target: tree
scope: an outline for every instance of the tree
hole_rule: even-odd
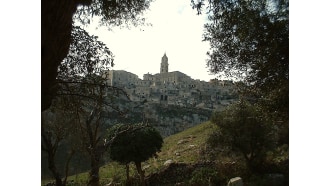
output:
[[[64,83],[68,81],[72,81],[77,80],[76,77],[83,77],[87,75],[96,74],[101,74],[105,71],[114,66],[114,57],[112,53],[109,49],[103,42],[99,41],[97,36],[90,35],[84,30],[77,26],[73,26],[71,37],[72,41],[69,50],[68,54],[63,60],[60,64],[58,70],[57,83]]]
[[[47,160],[48,167],[52,174],[55,180],[57,186],[65,186],[68,175],[70,161],[77,150],[75,145],[71,139],[75,138],[74,125],[71,125],[72,119],[67,112],[64,112],[58,108],[54,107],[54,103],[50,110],[42,111],[42,119],[41,130],[42,142],[41,146],[43,151],[47,154]],[[62,156],[66,156],[61,160],[66,160],[64,171],[64,174],[61,167],[57,164],[58,156],[58,150],[64,145],[69,146],[68,155],[62,154]],[[62,179],[63,174],[65,179]]]
[[[272,146],[272,131],[269,124],[267,124],[267,120],[258,109],[258,107],[251,105],[245,101],[241,100],[234,104],[229,106],[223,111],[219,112],[215,112],[211,118],[211,121],[217,125],[220,130],[215,133],[208,139],[208,143],[213,147],[220,146],[224,148],[228,147],[234,151],[241,153],[245,159],[249,168],[253,171],[256,171],[261,162],[265,156],[265,152]]]
[[[209,0],[208,3],[209,18],[210,22],[205,24],[204,40],[209,41],[211,46],[209,53],[208,51],[209,59],[207,64],[211,71],[216,74],[222,72],[227,76],[234,78],[242,78],[243,74],[248,82],[258,84],[259,87],[268,88],[272,85],[288,79],[288,62],[289,58],[288,51],[288,1],[285,0],[271,1],[264,0],[258,1],[217,0]],[[199,2],[204,5],[203,1]]]
[[[107,91],[114,92],[102,83],[104,79],[102,77],[95,75],[88,75],[82,79],[81,83],[70,85],[70,94],[64,94],[63,98],[70,99],[68,102],[72,103],[71,109],[73,112],[78,130],[80,134],[81,148],[87,155],[90,161],[90,166],[88,186],[99,186],[99,169],[101,165],[103,155],[107,148],[108,148],[109,144],[104,142],[105,136],[105,132],[107,127],[105,122],[109,119],[107,113],[114,110],[118,112],[118,114],[123,114],[120,109],[113,105],[111,98],[114,98],[115,96],[108,97]]]
[[[42,124],[42,136],[43,142],[42,147],[48,154],[48,160],[50,168],[58,185],[62,185],[60,171],[55,167],[59,167],[55,162],[55,157],[60,141],[66,140],[70,142],[79,141],[76,145],[80,147],[79,152],[86,151],[90,159],[91,163],[90,181],[89,185],[99,185],[98,173],[102,155],[106,148],[102,141],[104,128],[104,116],[102,113],[110,111],[117,111],[120,115],[124,113],[111,101],[119,96],[128,98],[125,92],[115,87],[106,86],[106,77],[101,73],[113,65],[113,58],[112,54],[107,47],[94,36],[90,36],[86,31],[78,27],[74,27],[72,34],[72,42],[68,56],[62,62],[59,67],[57,79],[57,90],[52,94],[56,96],[52,100],[52,105],[50,108],[55,115],[62,116],[60,122],[55,122],[49,123],[50,117],[45,118],[43,122],[48,124]],[[61,134],[71,130],[63,130],[69,128],[79,134],[69,140],[67,135]],[[44,111],[49,113],[49,109]]]
[[[41,111],[45,110],[49,108],[55,95],[54,94],[57,90],[57,79],[59,65],[68,54],[71,42],[71,35],[73,23],[73,17],[84,25],[89,23],[90,19],[98,15],[101,19],[100,24],[108,26],[127,24],[130,22],[135,26],[144,22],[144,20],[141,16],[142,12],[148,8],[151,0],[133,0],[129,1],[107,0],[74,0],[70,1],[64,0],[42,0],[41,5],[41,53]],[[76,66],[76,68],[81,68],[81,66]]]
[[[244,80],[246,86],[242,92],[244,97],[249,97],[255,99],[273,121],[273,124],[284,130],[283,133],[288,130],[289,106],[289,9],[288,0],[277,0],[271,1],[267,0],[255,1],[249,0],[245,1],[233,0],[208,0],[207,6],[204,0],[196,2],[192,0],[193,8],[197,8],[200,14],[205,5],[208,12],[209,23],[205,24],[204,40],[210,42],[210,49],[207,53],[209,57],[207,65],[212,73],[229,78],[234,78]],[[284,137],[283,141],[288,144],[288,137]]]
[[[75,26],[72,31],[72,41],[68,55],[64,59],[58,67],[58,74],[56,82],[57,84],[56,91],[52,94],[56,97],[59,97],[68,101],[73,97],[79,97],[82,99],[88,99],[92,101],[99,101],[101,94],[110,94],[109,98],[101,104],[106,105],[119,112],[119,109],[114,107],[114,105],[111,101],[111,98],[124,97],[124,99],[128,99],[127,94],[121,89],[112,86],[108,86],[106,82],[107,79],[106,72],[110,67],[113,67],[114,56],[107,46],[103,42],[99,41],[97,37],[93,35],[91,36],[84,30],[79,27]]]
[[[106,148],[103,142],[103,132],[104,128],[101,113],[106,107],[104,105],[104,95],[105,87],[100,85],[100,81],[104,79],[92,76],[88,76],[81,79],[81,83],[66,84],[65,88],[61,88],[62,95],[55,98],[49,110],[42,112],[46,113],[50,112],[57,116],[56,120],[48,116],[43,119],[41,135],[43,140],[42,149],[48,153],[49,168],[53,174],[58,186],[66,184],[67,170],[65,180],[61,181],[62,178],[60,172],[57,168],[59,164],[56,165],[55,156],[61,142],[66,141],[66,145],[75,147],[72,152],[78,151],[80,154],[86,151],[91,163],[90,177],[88,185],[99,185],[98,173],[102,155]],[[72,157],[70,155],[68,162]],[[68,163],[66,167],[68,168]],[[54,122],[50,121],[55,120]]]
[[[110,158],[115,161],[119,162],[126,165],[127,177],[127,181],[129,181],[128,169],[128,165],[130,162],[134,162],[138,172],[140,176],[141,185],[145,185],[144,178],[144,171],[142,170],[141,163],[156,155],[156,153],[160,151],[163,143],[163,140],[160,134],[155,128],[148,126],[145,127],[140,129],[133,132],[127,133],[124,135],[119,136],[114,140],[109,149],[110,153]],[[118,125],[110,130],[110,139],[113,135],[113,131],[117,131],[117,128],[126,128],[131,126],[129,125]]]

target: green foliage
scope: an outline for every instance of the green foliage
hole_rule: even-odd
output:
[[[164,139],[164,143],[160,151],[155,158],[151,158],[141,164],[144,166],[148,166],[148,168],[144,169],[147,179],[150,175],[158,174],[169,167],[164,165],[165,161],[170,159],[179,165],[184,164],[184,168],[180,167],[173,172],[170,171],[171,176],[172,174],[176,180],[180,180],[189,186],[189,182],[192,177],[192,173],[196,167],[195,179],[205,177],[207,173],[218,172],[219,180],[215,179],[214,182],[217,183],[220,181],[221,184],[215,184],[218,185],[226,184],[229,179],[238,175],[244,175],[245,167],[244,162],[235,160],[237,159],[231,156],[226,158],[222,157],[219,157],[218,161],[213,161],[203,167],[211,171],[200,171],[205,173],[198,173],[201,166],[192,166],[199,162],[203,162],[211,160],[204,156],[204,151],[206,150],[205,145],[209,135],[218,128],[216,125],[210,122],[205,122],[188,129],[184,131],[168,137]],[[126,180],[125,166],[115,161],[111,161],[100,168],[100,183],[105,184],[109,183],[113,180],[118,183],[124,184]],[[88,178],[88,172],[71,176],[67,180],[74,180],[76,184],[86,185]],[[138,175],[132,164],[130,164],[130,174],[135,179]],[[117,124],[118,126],[111,129],[118,132],[124,130]],[[179,140],[184,140],[185,143],[178,144]],[[187,174],[183,174],[183,171],[188,171],[192,171]],[[180,152],[179,157],[174,153]],[[173,185],[177,182],[172,183],[168,185]],[[137,178],[134,183],[138,183]],[[194,144],[194,148],[190,146]],[[166,180],[160,180],[165,182]]]
[[[150,3],[154,0],[132,0],[128,1],[108,0],[82,0],[86,2],[80,4],[83,6],[78,7],[78,10],[75,16],[75,19],[83,24],[89,24],[92,17],[96,16],[100,17],[99,24],[108,26],[113,25],[119,26],[119,25],[131,23],[135,26],[144,23],[144,18],[142,18],[142,14],[147,8],[148,10]]]
[[[52,174],[53,178],[55,178],[58,182],[62,182],[62,177],[66,178],[68,171],[67,167],[74,153],[77,149],[76,144],[69,139],[73,139],[76,137],[76,133],[71,131],[75,128],[71,123],[73,119],[67,113],[58,111],[59,112],[52,112],[49,110],[45,110],[47,111],[42,112],[41,135],[42,139],[41,143],[42,155],[42,176],[46,176],[49,172],[46,170],[46,166]]]
[[[234,151],[239,152],[243,155],[247,162],[250,169],[257,164],[265,157],[266,150],[270,148],[272,144],[271,127],[268,122],[261,113],[258,108],[242,100],[228,107],[223,111],[219,113],[215,113],[210,120],[219,126],[220,130],[216,134],[212,135],[208,141],[211,146],[219,146],[219,145],[223,148],[228,148]]]
[[[117,25],[117,26],[131,23],[135,26],[145,23],[142,14],[149,7],[151,0],[132,0],[128,1],[108,0],[86,0],[64,1],[58,1],[50,2],[46,0],[42,0],[41,6],[42,8],[41,14],[42,20],[41,54],[42,62],[42,88],[41,92],[42,106],[42,110],[48,109],[52,103],[52,99],[55,97],[54,94],[57,90],[58,69],[63,60],[74,45],[78,46],[76,52],[87,57],[80,63],[75,60],[68,59],[67,66],[70,66],[70,70],[77,71],[82,68],[84,71],[93,72],[94,70],[93,64],[94,64],[93,58],[97,58],[98,53],[103,54],[104,45],[97,46],[100,51],[99,51],[94,47],[87,44],[90,42],[84,42],[86,38],[82,37],[75,37],[75,29],[72,30],[75,21],[85,25],[89,24],[91,20],[96,17],[100,18],[99,22],[101,25],[112,26]],[[107,52],[106,57],[111,57],[107,59],[104,59],[112,61],[112,54]],[[92,40],[88,40],[94,45],[95,43],[94,37]],[[78,43],[71,43],[73,37],[73,42],[78,39]],[[72,81],[72,77],[64,80]],[[85,54],[86,49],[91,49]],[[84,34],[78,36],[84,36],[85,32]],[[77,56],[72,55],[73,58]]]
[[[157,130],[150,126],[146,126],[146,127],[131,131],[118,136],[115,138],[110,146],[110,158],[123,164],[126,164],[132,162],[142,162],[147,160],[153,156],[158,152],[159,152],[163,144],[163,140],[161,136]],[[109,136],[110,140],[113,136],[113,131],[119,127],[123,128],[130,126],[120,125],[109,131],[110,135]]]
[[[206,31],[203,38],[211,43],[211,48],[208,54],[210,58],[207,64],[212,73],[218,73],[223,72],[226,76],[242,78],[245,75],[248,82],[253,83],[260,88],[264,88],[269,90],[273,87],[288,81],[289,52],[288,11],[288,1],[275,1],[271,4],[267,0],[257,1],[236,1],[228,0],[220,1],[210,0],[209,10],[211,11],[209,15],[210,22],[205,25]]]
[[[249,0],[245,1],[233,0],[209,0],[206,7],[210,21],[205,25],[204,40],[210,42],[210,49],[208,53],[209,58],[207,62],[207,65],[212,73],[231,78],[242,79],[248,86],[241,91],[244,97],[252,98],[256,102],[263,108],[268,118],[278,125],[279,131],[281,135],[279,139],[280,143],[288,143],[289,93],[289,7],[288,0],[277,0],[271,1],[265,0],[255,1]],[[200,13],[203,7],[206,5],[205,0],[197,1],[192,0],[193,7],[196,7]]]
[[[98,40],[98,37],[89,35],[85,30],[77,26],[72,28],[71,36],[72,38],[68,54],[61,63],[58,69],[58,79],[65,80],[72,80],[77,76],[84,76],[94,74],[99,74],[113,66],[114,57],[112,53],[104,43]]]
[[[161,166],[166,160],[171,159],[177,162],[191,163],[199,161],[204,150],[206,140],[207,140],[209,135],[218,127],[209,121],[204,123],[200,124],[179,133],[170,136],[164,139],[164,144],[161,151],[158,155],[162,161],[157,162],[157,165]],[[176,152],[180,153],[180,157],[175,155]],[[179,141],[183,141],[186,143],[179,143]],[[195,145],[195,147],[190,147],[190,145]],[[149,162],[152,163],[154,162]]]
[[[287,178],[289,175],[289,168],[288,170],[289,164],[289,149],[288,145],[284,144],[271,150],[267,152],[267,156],[265,162],[265,166],[267,166],[269,170],[270,170],[273,172],[280,173],[286,176]]]
[[[248,170],[244,161],[240,159],[236,158],[227,158],[221,157],[221,158],[218,164],[217,163],[218,177],[219,181],[221,184],[219,185],[226,185],[230,179],[235,177],[239,176],[243,178],[243,181],[247,176],[248,178]]]
[[[216,169],[207,167],[203,167],[199,169],[195,169],[192,174],[192,176],[189,182],[190,185],[205,185],[214,184],[218,184],[220,180],[219,179],[219,175]]]
[[[75,164],[73,170],[71,169],[70,173],[81,171],[81,168],[86,171],[86,166],[76,165],[81,163],[81,158],[85,163],[87,157],[88,164],[93,172],[91,175],[97,175],[99,170],[99,166],[105,161],[101,158],[106,149],[103,140],[105,132],[104,132],[107,127],[104,122],[106,114],[100,114],[102,113],[106,113],[114,107],[110,100],[105,95],[105,91],[109,92],[112,90],[103,84],[103,77],[96,75],[86,75],[85,77],[77,79],[77,82],[63,83],[60,90],[57,92],[62,95],[55,98],[51,107],[50,110],[60,117],[62,123],[56,122],[52,123],[52,125],[43,125],[42,135],[44,144],[49,144],[47,138],[48,131],[52,132],[56,132],[55,129],[58,128],[64,131],[65,127],[70,127],[70,130],[66,130],[69,135],[62,137],[62,138],[65,143],[55,143],[52,148],[60,150],[60,161],[54,161],[55,158],[53,154],[47,156],[48,162],[53,161],[52,172],[55,172],[56,167],[62,167],[65,162],[71,160],[71,153],[67,161],[63,155],[63,149],[75,148],[71,151],[76,152],[72,160]],[[47,147],[48,154],[50,154],[51,147]],[[69,165],[67,164],[66,168],[69,173]],[[46,121],[51,121],[51,118],[46,118]],[[59,175],[60,178],[59,172],[54,175]]]

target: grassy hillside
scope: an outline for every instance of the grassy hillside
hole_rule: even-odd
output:
[[[192,163],[200,160],[200,152],[205,146],[205,142],[208,136],[217,126],[209,122],[204,123],[200,124],[184,131],[168,137],[164,139],[164,143],[160,153],[158,153],[158,157],[151,159],[145,163],[146,166],[151,165],[146,171],[146,173],[155,172],[153,171],[158,170],[164,167],[164,163],[168,160],[172,160],[173,162],[180,163]]]
[[[206,140],[211,133],[217,129],[217,126],[209,122],[205,122],[184,131],[168,137],[164,139],[163,147],[156,157],[150,159],[142,164],[146,178],[151,185],[174,185],[178,183],[181,185],[209,185],[210,181],[216,185],[226,185],[229,179],[238,176],[242,177],[245,185],[249,186],[262,185],[269,185],[269,178],[258,175],[251,175],[247,174],[244,160],[233,154],[224,154],[218,152],[216,157],[211,162],[205,154],[206,151],[209,156],[210,149],[206,149]],[[126,178],[125,169],[125,165],[121,165],[115,162],[110,162],[100,168],[100,183],[102,186],[111,182],[114,185],[125,185]],[[275,164],[270,164],[284,169],[281,173],[289,174],[284,172],[288,170],[288,151],[278,148],[268,156]],[[79,174],[68,177],[68,181],[74,180],[72,184],[67,185],[86,185],[88,178],[88,172]],[[138,183],[138,175],[134,164],[130,164],[130,176],[134,183]],[[287,184],[280,180],[279,184],[274,185],[288,185],[288,177]],[[166,161],[174,162],[169,165],[164,165]],[[43,180],[42,185],[50,181],[48,180]]]
[[[200,160],[200,152],[205,146],[205,142],[208,136],[217,126],[209,122],[205,122],[184,131],[168,137],[164,139],[164,143],[160,153],[156,154],[159,156],[156,158],[152,158],[142,164],[145,169],[146,176],[161,170],[165,168],[164,164],[167,160],[171,160],[177,163],[192,163],[196,162]],[[126,179],[125,174],[125,166],[119,164],[115,162],[112,162],[100,168],[100,180],[101,186],[111,182],[123,183]],[[74,180],[75,185],[86,185],[88,177],[88,172],[79,174],[68,177],[68,180]],[[137,177],[136,169],[134,164],[130,164],[130,177]],[[47,183],[46,179],[43,183]]]

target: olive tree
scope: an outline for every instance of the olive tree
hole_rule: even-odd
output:
[[[214,133],[208,140],[209,144],[214,147],[229,148],[235,152],[239,152],[245,159],[249,168],[253,171],[256,171],[260,163],[263,159],[267,150],[272,147],[273,141],[272,130],[269,125],[267,120],[256,106],[252,105],[245,101],[241,100],[234,104],[229,106],[224,110],[220,112],[215,112],[212,116],[210,120],[218,126],[219,126],[219,130]]]
[[[208,21],[205,25],[205,30],[203,36],[204,40],[210,42],[210,48],[207,53],[208,57],[207,64],[210,72],[226,78],[242,80],[245,86],[241,89],[242,96],[253,100],[263,107],[264,111],[272,121],[272,125],[277,125],[280,135],[279,139],[280,143],[288,143],[289,105],[289,4],[288,0],[262,0],[258,1],[248,0],[243,1],[237,0],[203,0],[199,1],[191,0],[193,8],[197,8],[198,13],[203,13],[203,9],[208,15]]]

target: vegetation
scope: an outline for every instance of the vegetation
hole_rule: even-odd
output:
[[[84,25],[88,24],[94,16],[100,16],[100,24],[108,26],[113,25],[120,25],[132,23],[134,26],[145,23],[141,15],[150,6],[150,0],[144,0],[121,1],[113,0],[77,0],[73,1],[59,0],[50,2],[46,0],[42,0],[41,5],[41,53],[41,101],[42,105],[41,110],[45,110],[50,107],[55,96],[54,94],[57,90],[57,84],[58,68],[63,60],[68,54],[72,43],[71,36],[74,20]],[[83,68],[82,64],[75,66],[75,69]]]
[[[66,182],[61,180],[61,175],[67,175],[69,170],[69,163],[75,153],[81,154],[86,152],[91,162],[91,175],[97,175],[102,155],[105,150],[105,146],[103,145],[101,140],[103,135],[101,131],[104,129],[104,117],[100,114],[112,110],[121,113],[119,109],[111,102],[111,98],[104,96],[106,92],[126,95],[122,91],[115,88],[106,86],[104,78],[100,72],[109,66],[113,64],[112,54],[106,46],[95,37],[89,35],[83,30],[78,27],[75,27],[72,34],[73,38],[73,42],[70,48],[70,52],[60,65],[58,72],[58,80],[56,88],[52,94],[57,96],[53,98],[52,106],[46,111],[48,116],[54,115],[55,119],[48,117],[43,117],[41,134],[42,136],[42,150],[47,153],[48,165],[56,181],[56,185],[65,185]],[[62,163],[57,161],[57,153],[59,149],[63,149],[67,148],[71,148],[70,153],[68,159],[63,157],[61,160],[66,162],[64,174],[59,168]],[[97,178],[95,178],[95,184],[97,185]],[[95,176],[91,176],[92,181]],[[59,147],[62,142],[62,147]]]
[[[204,168],[194,170],[192,174],[191,178],[189,182],[190,185],[204,185],[208,183],[212,183],[219,182],[218,179],[219,179],[217,170],[213,169],[215,168],[206,167],[202,167]]]
[[[145,172],[145,176],[147,177],[156,172],[166,169],[165,161],[171,159],[175,163],[182,163],[191,164],[198,161],[202,159],[202,154],[198,152],[205,148],[205,143],[208,136],[214,130],[218,127],[217,126],[208,122],[201,124],[196,126],[177,134],[170,136],[164,139],[164,142],[160,150],[161,151],[157,153],[157,157],[152,157],[147,160],[140,165]],[[99,178],[100,176],[100,184],[108,184],[109,182],[116,183],[126,183],[126,166],[114,161],[112,161],[100,167]],[[89,172],[79,174],[70,176],[69,175],[68,180],[75,180],[73,181],[78,184],[87,185]],[[132,180],[138,183],[140,178],[139,177],[136,170],[133,170],[130,165],[129,172]],[[179,151],[180,156],[175,155]],[[118,130],[122,131],[123,127]],[[47,182],[45,179],[43,183]],[[181,143],[177,143],[181,141]]]
[[[162,147],[163,140],[155,130],[149,127],[129,125],[113,129],[109,138],[105,142],[106,120],[112,113],[125,114],[113,100],[126,95],[123,91],[106,85],[104,77],[100,72],[113,66],[113,55],[104,44],[78,27],[73,27],[72,17],[83,25],[88,23],[92,16],[100,16],[102,25],[121,25],[131,20],[134,26],[142,23],[141,13],[149,7],[150,1],[84,0],[69,1],[63,0],[49,2],[44,0],[42,6],[42,112],[42,122],[41,131],[43,152],[47,154],[48,166],[58,186],[66,185],[69,179],[84,185],[97,186],[104,183],[115,182],[123,183],[125,172],[130,174],[129,163],[134,162],[143,185],[145,173],[149,182],[172,184],[181,183],[189,185],[224,184],[232,177],[241,176],[247,185],[267,183],[264,178],[268,176],[253,173],[281,173],[288,177],[288,130],[289,122],[288,106],[289,94],[288,11],[288,0],[267,1],[208,0],[207,8],[210,20],[205,26],[204,40],[210,42],[211,46],[207,64],[211,72],[219,75],[242,80],[240,94],[241,101],[218,113],[214,113],[211,123],[205,123],[165,139]],[[90,172],[68,177],[70,161],[77,153],[84,154],[89,158]],[[102,167],[104,153],[108,150],[110,146],[110,158],[128,166],[124,167],[114,162]],[[65,144],[65,168],[58,166],[59,149]],[[199,15],[205,5],[204,0],[198,1],[191,0],[193,8],[197,8]],[[164,114],[169,117],[181,115],[181,110]],[[157,157],[150,158],[156,153]]]
[[[229,78],[243,80],[244,86],[240,92],[242,97],[243,96],[263,107],[264,111],[273,122],[280,130],[282,136],[281,143],[288,144],[289,75],[289,6],[287,0],[277,0],[273,1],[263,0],[259,1],[217,0],[208,0],[207,7],[204,0],[196,2],[192,0],[193,7],[201,13],[202,7],[206,7],[208,13],[209,23],[205,24],[204,40],[210,42],[210,49],[208,53],[209,58],[207,62],[207,65],[212,73]]]
[[[70,140],[66,140],[75,138],[76,133],[70,131],[75,131],[73,125],[69,125],[71,121],[65,112],[56,112],[56,114],[49,111],[42,112],[42,119],[41,132],[42,140],[41,147],[42,151],[46,154],[47,158],[47,162],[43,162],[48,165],[48,167],[53,177],[56,181],[56,185],[62,185],[62,183],[66,183],[69,168],[69,164],[72,157],[76,151],[76,147],[72,144]],[[68,148],[65,153],[63,153],[61,158],[58,157],[58,152],[64,142]],[[59,166],[58,159],[65,161],[64,166]],[[62,180],[62,175],[64,177]]]
[[[97,37],[93,35],[89,35],[86,31],[81,28],[75,25],[72,30],[71,37],[72,42],[71,42],[68,54],[59,65],[57,78],[60,84],[69,81],[78,81],[77,76],[79,77],[88,75],[93,74],[100,74],[104,71],[114,66],[114,57],[112,53],[109,49],[103,42],[99,41]]]
[[[244,160],[239,153],[223,151],[219,151],[214,147],[209,146],[207,142],[209,137],[214,131],[219,130],[218,126],[210,122],[206,122],[166,138],[160,152],[157,153],[157,157],[153,157],[149,159],[141,164],[142,168],[145,172],[146,180],[149,181],[155,174],[160,176],[159,184],[164,183],[168,183],[168,185],[174,185],[180,182],[185,185],[208,185],[210,182],[217,185],[225,185],[232,178],[238,176],[242,177],[245,185],[253,185],[258,182],[262,181],[266,181],[262,175],[250,175]],[[109,183],[125,185],[126,181],[126,166],[116,162],[112,161],[100,167],[100,184],[104,185]],[[278,170],[285,169],[287,165],[283,164],[288,159],[288,155],[284,153],[283,148],[276,151],[269,151],[266,155],[266,160],[273,163],[272,167],[278,167]],[[87,185],[88,179],[88,172],[70,176],[69,175],[68,180],[73,180],[75,184]],[[139,185],[140,179],[138,172],[132,168],[130,162],[129,174],[132,175],[130,179],[132,185]],[[169,165],[163,164],[168,160],[172,160],[174,162]],[[212,156],[213,151],[216,151],[217,156]],[[47,182],[46,179],[43,183]]]
[[[217,185],[226,185],[229,179],[238,176],[242,177],[247,186],[262,181],[266,181],[262,175],[250,175],[244,159],[239,154],[226,152],[209,146],[207,143],[209,136],[215,131],[219,130],[218,126],[210,122],[206,122],[176,134],[165,138],[161,150],[157,153],[157,157],[152,157],[140,165],[145,173],[146,180],[149,181],[154,176],[158,174],[160,178],[158,183],[167,183],[167,185],[173,185],[182,182],[186,185],[208,185],[210,182]],[[126,166],[114,161],[112,161],[100,167],[99,177],[100,175],[100,184],[103,185],[110,183],[123,185],[126,181]],[[285,163],[288,158],[288,154],[284,154],[283,147],[273,151],[266,152],[266,162],[273,162],[272,166],[285,170],[287,166]],[[75,184],[86,185],[88,181],[88,172],[70,176],[69,175],[68,180],[73,180]],[[134,164],[130,163],[129,173],[131,176],[131,183],[137,185],[140,183],[140,177],[136,170],[131,168]],[[169,165],[163,164],[168,160],[172,160],[173,163]],[[213,156],[213,151],[216,151],[217,156]],[[48,182],[46,179],[43,183]]]
[[[233,105],[228,106],[225,110],[218,113],[214,113],[211,119],[212,122],[219,126],[220,130],[213,133],[208,140],[208,143],[213,147],[221,146],[220,149],[227,149],[235,151],[241,153],[246,160],[247,164],[251,171],[258,171],[265,157],[266,153],[272,146],[272,139],[274,139],[271,134],[271,130],[270,125],[266,122],[269,122],[262,116],[262,112],[258,111],[256,107],[246,102],[246,101],[241,100]]]
[[[203,38],[211,43],[211,47],[208,53],[209,57],[207,64],[211,72],[233,78],[244,78],[248,83],[253,83],[259,88],[268,89],[275,86],[282,85],[288,80],[288,14],[288,0],[268,1],[264,0],[260,1],[251,1],[225,0],[221,1],[213,0],[208,0],[208,4],[207,9],[210,22],[205,25],[206,30]],[[203,6],[205,0],[199,1],[197,4],[192,0],[194,7]]]
[[[213,134],[209,141],[216,142],[222,146],[229,145],[230,149],[226,149],[232,154],[238,150],[242,153],[251,168],[252,164],[259,164],[258,169],[263,173],[278,171],[288,176],[288,156],[281,160],[282,166],[267,158],[263,159],[270,154],[276,154],[280,151],[283,154],[288,155],[289,135],[289,41],[289,2],[286,0],[278,0],[270,1],[266,0],[256,1],[249,0],[245,1],[233,0],[209,0],[205,3],[206,0],[197,1],[191,0],[194,9],[196,7],[199,15],[205,6],[208,14],[209,22],[205,24],[204,40],[210,42],[210,49],[208,53],[209,58],[207,64],[211,72],[220,76],[243,81],[240,87],[239,97],[245,101],[231,107],[227,110],[221,113],[216,113],[213,118],[213,122],[220,126],[220,130]],[[274,142],[272,148],[266,148],[269,140]],[[278,166],[281,166],[282,171],[273,169]],[[220,155],[224,149],[217,149]],[[253,159],[260,161],[252,163]]]
[[[141,185],[145,185],[144,178],[144,171],[142,170],[141,163],[156,155],[160,150],[164,141],[158,131],[156,131],[153,127],[147,126],[133,132],[127,133],[124,135],[119,136],[113,140],[113,142],[110,147],[110,157],[112,160],[120,162],[122,164],[126,165],[127,172],[127,183],[129,183],[129,163],[133,161],[135,165],[140,176]],[[111,127],[110,134],[111,139],[115,133],[116,135],[117,128],[123,128],[123,124],[119,126]],[[124,126],[125,129],[129,126]]]
[[[63,97],[56,99],[56,103],[53,104],[52,108],[56,106],[56,109],[53,109],[53,113],[56,114],[63,112],[67,113],[70,117],[64,117],[61,119],[68,122],[64,122],[68,128],[70,128],[73,132],[71,133],[78,134],[73,138],[64,138],[64,135],[62,139],[69,141],[71,145],[77,147],[76,151],[80,153],[86,153],[89,158],[90,162],[91,169],[90,174],[90,181],[89,185],[98,185],[98,172],[101,161],[101,157],[106,148],[102,142],[102,129],[104,129],[102,118],[100,114],[103,109],[105,109],[102,104],[103,100],[104,88],[100,87],[93,87],[93,90],[91,87],[79,86],[68,86],[67,89],[74,93],[76,89],[81,90],[77,93],[84,93],[89,97],[93,98],[94,102],[92,101],[79,98],[76,96]],[[47,128],[47,132],[43,130],[42,132],[42,136],[47,135],[47,133],[52,132],[52,127],[59,126],[54,124],[53,126],[48,126]],[[56,186],[64,185],[67,183],[64,181],[57,181]],[[92,91],[99,92],[90,94],[86,93],[86,91]],[[43,137],[43,141],[47,145],[47,140]],[[49,159],[53,157],[48,155]],[[46,127],[44,124],[42,128]]]

